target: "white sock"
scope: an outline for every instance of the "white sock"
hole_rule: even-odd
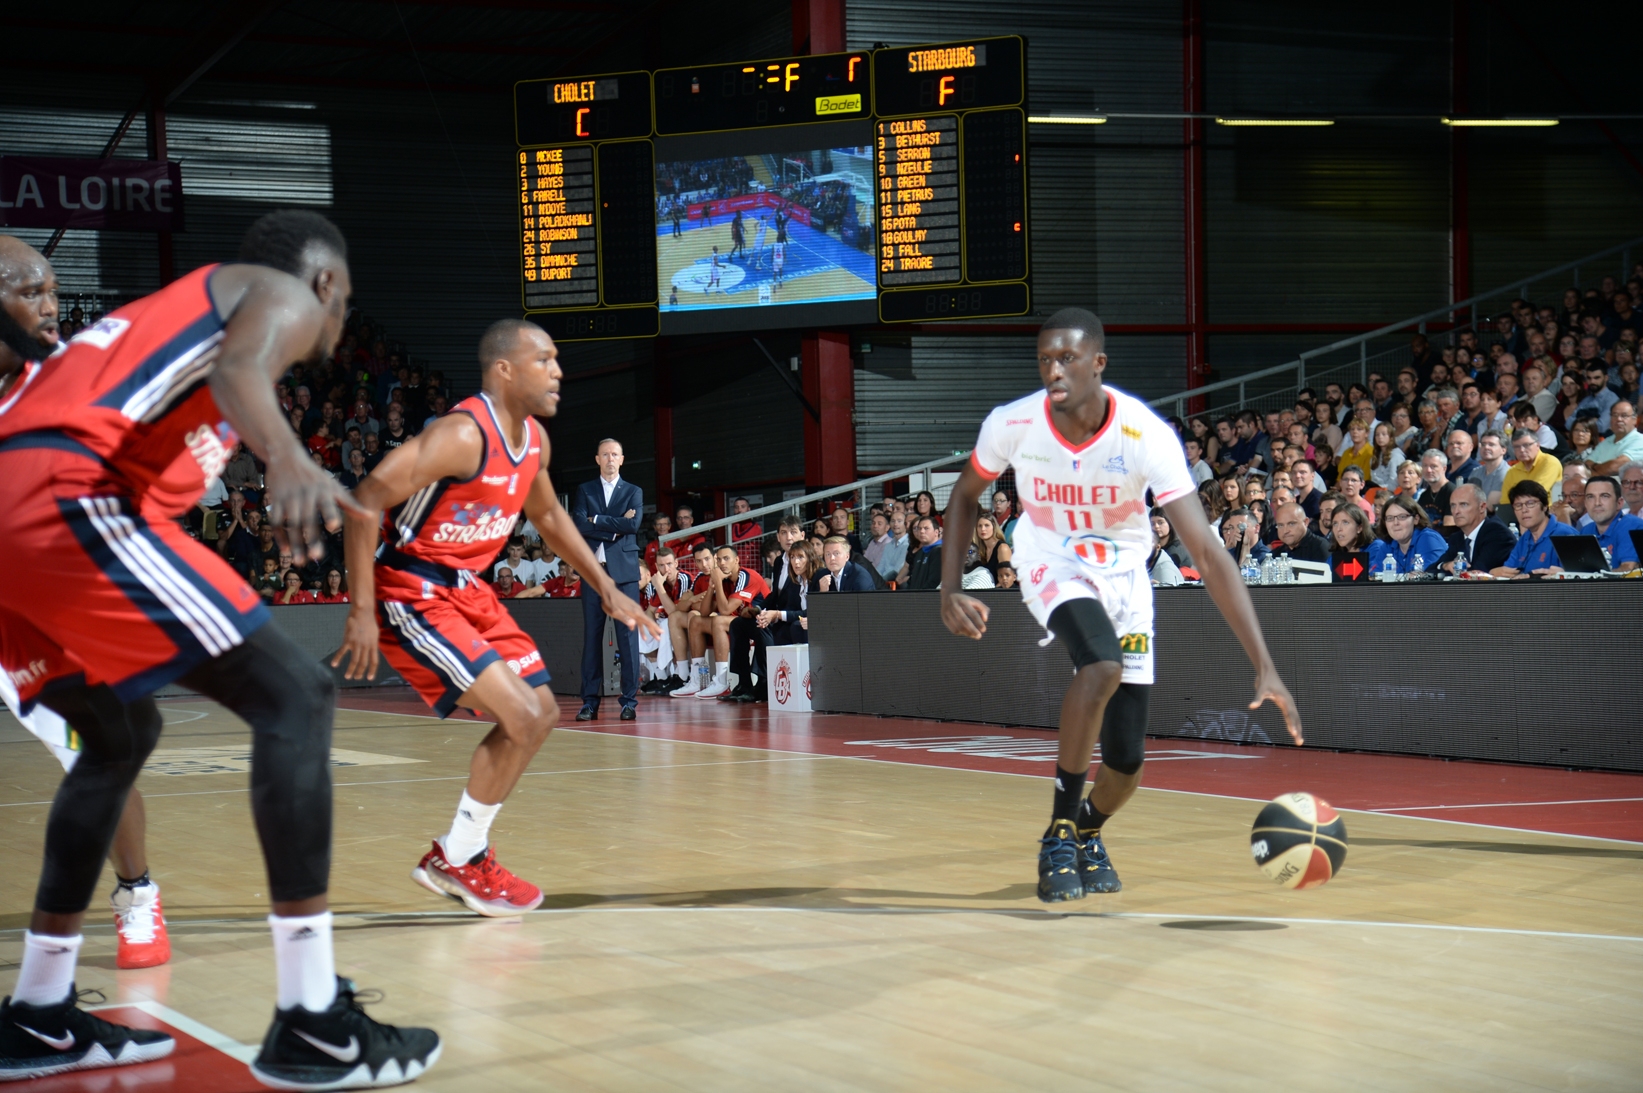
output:
[[[56,1005],[67,999],[73,986],[78,954],[83,940],[82,936],[64,937],[36,934],[31,931],[25,931],[21,968],[13,996],[15,1001],[36,1006]]]
[[[282,1010],[299,1006],[311,1012],[322,1012],[328,1009],[336,997],[336,980],[332,939],[332,914],[328,911],[315,915],[291,917],[268,916],[268,921],[272,929],[277,973],[277,1007]]]
[[[726,682],[729,673],[728,662],[716,664],[714,676],[715,682]]]
[[[450,830],[441,843],[448,861],[453,865],[465,864],[487,847],[489,829],[502,804],[483,804],[473,798],[464,790]]]

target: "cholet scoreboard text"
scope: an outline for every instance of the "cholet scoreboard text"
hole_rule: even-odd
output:
[[[856,240],[874,258],[876,321],[891,323],[1024,315],[1030,310],[1025,40],[1011,37],[658,70],[522,81],[514,85],[523,309],[563,340],[654,336],[664,331],[660,305],[673,290],[658,277],[657,246],[667,227],[657,180],[658,152],[673,138],[719,134],[718,147],[733,148],[738,135],[796,143],[807,126],[829,133],[847,132],[871,151],[872,216],[855,231],[871,230],[870,244]],[[811,325],[771,309],[758,317],[768,326]]]

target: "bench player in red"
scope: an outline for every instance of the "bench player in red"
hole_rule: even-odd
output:
[[[211,549],[185,535],[173,518],[195,502],[239,438],[265,460],[272,516],[296,549],[316,555],[323,547],[321,524],[338,525],[349,496],[310,460],[280,412],[272,382],[295,361],[316,360],[338,342],[350,288],[345,243],[335,226],[312,212],[283,212],[263,217],[246,234],[239,264],[206,266],[103,318],[45,365],[0,421],[0,507],[9,523],[0,547],[0,631],[11,636],[24,618],[54,660],[84,679],[43,696],[34,682],[20,688],[23,711],[42,701],[63,717],[83,741],[79,757],[58,788],[46,829],[44,864],[14,994],[0,1005],[0,1078],[15,1079],[157,1059],[175,1046],[165,1033],[119,1027],[77,1008],[73,982],[83,917],[131,788],[163,727],[152,692],[174,679],[215,700],[251,724],[253,753],[250,799],[270,884],[278,990],[277,1012],[251,1072],[286,1089],[379,1087],[413,1078],[439,1057],[439,1038],[431,1030],[391,1028],[367,1018],[350,983],[335,976],[327,898],[332,812],[329,755],[335,690],[330,673],[275,627],[259,598]]]
[[[58,282],[52,266],[38,251],[14,237],[0,235],[0,416],[15,404],[49,358],[62,347],[58,324]],[[169,960],[170,950],[158,885],[149,878],[146,856],[145,812],[140,792],[132,787],[109,853],[117,884],[109,899],[117,927],[117,968],[128,969],[157,966]],[[0,631],[0,699],[26,728],[44,743],[67,772],[79,758],[80,739],[62,718],[40,702],[27,714],[22,712],[17,682],[44,695],[61,681],[72,685],[81,681],[74,667],[54,658],[56,646],[18,618],[13,626]]]
[[[411,875],[417,883],[487,916],[513,916],[534,909],[544,899],[541,890],[498,864],[488,831],[502,804],[558,720],[559,712],[540,653],[480,575],[495,558],[524,513],[558,555],[594,586],[612,619],[655,636],[661,632],[635,602],[619,593],[559,502],[548,477],[549,441],[533,417],[556,414],[560,375],[554,343],[540,326],[520,320],[500,320],[479,341],[482,389],[388,455],[356,491],[355,498],[371,515],[348,514],[345,543],[352,607],[334,666],[349,658],[348,678],[374,677],[380,652],[443,718],[459,705],[494,716],[497,722],[472,755],[469,778],[448,833],[435,841]]]

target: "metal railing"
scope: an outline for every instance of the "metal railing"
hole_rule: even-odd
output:
[[[1490,301],[1520,297],[1527,300],[1536,284],[1574,272],[1574,287],[1580,288],[1580,270],[1616,256],[1620,257],[1620,281],[1628,274],[1633,250],[1643,248],[1642,236],[1448,305],[1301,353],[1296,360],[1150,401],[1148,405],[1161,410],[1168,408],[1176,417],[1186,418],[1188,404],[1203,398],[1204,406],[1193,413],[1214,413],[1251,407],[1252,402],[1278,404],[1282,396],[1290,396],[1283,405],[1293,404],[1293,395],[1305,388],[1343,380],[1356,370],[1356,382],[1365,382],[1371,368],[1401,353],[1408,354],[1407,346],[1394,346],[1370,352],[1371,341],[1413,331],[1425,334],[1427,324],[1465,313],[1468,317],[1445,330],[1450,339],[1469,329],[1479,333],[1482,344],[1487,344],[1479,327],[1479,306]],[[1235,392],[1237,396],[1217,403],[1207,399],[1213,392]],[[1323,363],[1323,359],[1336,354],[1349,355],[1349,359]],[[1293,377],[1293,383],[1264,383],[1282,377]]]
[[[1628,273],[1633,249],[1643,250],[1643,236],[1562,265],[1544,270],[1500,287],[1383,327],[1301,353],[1296,360],[1150,401],[1148,405],[1156,409],[1173,408],[1174,414],[1185,419],[1188,402],[1205,398],[1206,406],[1197,413],[1219,413],[1253,407],[1274,409],[1290,406],[1301,389],[1337,381],[1344,385],[1354,372],[1357,382],[1366,382],[1369,371],[1401,355],[1407,360],[1407,343],[1371,350],[1372,341],[1414,330],[1424,334],[1428,323],[1465,312],[1468,318],[1444,329],[1451,340],[1467,329],[1478,331],[1482,348],[1491,340],[1478,328],[1480,303],[1517,296],[1528,299],[1534,285],[1573,272],[1575,287],[1580,288],[1580,269],[1619,255],[1621,279]],[[823,489],[667,533],[659,541],[670,544],[702,534],[717,543],[716,531],[726,530],[726,539],[747,553],[742,563],[752,564],[776,533],[762,524],[766,516],[798,516],[805,504],[848,498],[849,530],[863,532],[871,506],[884,498],[871,496],[870,487],[964,463],[971,453],[967,450],[836,487]],[[737,541],[729,528],[754,522],[761,524],[759,533]],[[1237,395],[1217,404],[1206,397],[1222,390]],[[944,506],[946,490],[933,489],[939,512]],[[1346,354],[1347,360],[1326,361],[1333,354]],[[1287,376],[1291,383],[1267,383]]]

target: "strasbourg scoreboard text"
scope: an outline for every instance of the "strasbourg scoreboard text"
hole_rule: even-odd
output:
[[[515,84],[521,286],[523,310],[561,340],[645,337],[664,332],[660,305],[671,290],[657,271],[658,238],[666,233],[667,197],[658,192],[658,146],[683,139],[705,140],[730,150],[739,136],[795,144],[810,125],[834,147],[845,129],[872,152],[855,184],[872,186],[867,223],[850,225],[854,241],[873,256],[877,321],[889,323],[1027,314],[1031,308],[1028,234],[1025,42],[1012,37],[658,70],[524,81]],[[781,308],[759,312],[764,326],[785,326]]]

